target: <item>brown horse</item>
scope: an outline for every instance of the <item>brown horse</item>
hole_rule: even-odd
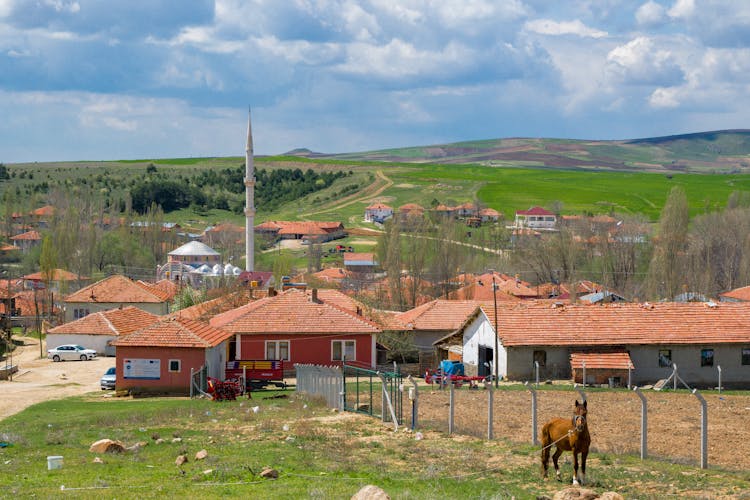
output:
[[[549,459],[551,446],[556,445],[556,451],[552,457],[558,480],[561,480],[558,459],[564,451],[571,451],[574,459],[574,468],[573,485],[579,485],[578,466],[578,454],[581,453],[581,471],[580,484],[584,483],[586,468],[586,461],[590,444],[590,435],[588,430],[586,417],[587,413],[587,403],[585,399],[581,405],[576,399],[573,419],[556,418],[546,423],[542,429],[542,451],[541,458],[543,470],[543,478],[547,477]]]

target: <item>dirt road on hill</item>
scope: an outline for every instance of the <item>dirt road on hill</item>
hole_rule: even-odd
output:
[[[19,412],[29,406],[43,401],[62,398],[94,391],[100,391],[99,380],[106,370],[115,364],[115,358],[96,358],[90,361],[69,361],[56,363],[46,358],[40,359],[39,339],[26,337],[16,338],[24,343],[13,352],[13,364],[19,366],[19,371],[13,375],[13,381],[0,380],[0,420]],[[44,353],[46,357],[46,345],[42,345]],[[3,366],[6,361],[0,361]]]

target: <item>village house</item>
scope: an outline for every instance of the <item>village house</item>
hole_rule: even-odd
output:
[[[291,371],[296,363],[307,364],[336,365],[343,361],[363,367],[374,368],[376,363],[376,337],[382,330],[377,324],[356,313],[320,299],[317,290],[312,290],[309,295],[297,289],[292,289],[254,301],[216,316],[210,320],[211,326],[228,331],[234,336],[230,343],[229,360],[284,360],[285,371]]]
[[[32,248],[40,244],[42,240],[41,234],[35,230],[31,230],[20,234],[10,237],[11,243],[18,248],[24,253],[28,252]]]
[[[224,380],[227,357],[227,341],[233,334],[205,323],[179,317],[168,317],[111,342],[116,348],[116,363],[117,367],[116,390],[127,390],[134,394],[149,393],[190,394],[191,373],[205,369],[207,376]]]
[[[485,353],[495,345],[494,325],[497,321],[498,340],[497,366],[500,376],[513,380],[534,380],[536,362],[539,366],[540,378],[569,379],[583,375],[570,360],[598,359],[597,371],[587,374],[587,383],[602,383],[612,377],[615,385],[624,385],[629,371],[632,384],[652,384],[671,375],[675,363],[679,368],[680,377],[689,384],[701,386],[715,386],[717,382],[717,366],[721,366],[723,384],[727,386],[750,387],[750,309],[741,304],[706,303],[611,304],[599,306],[519,302],[515,304],[498,304],[496,318],[493,305],[482,303],[480,311],[475,311],[472,319],[434,343],[442,358],[447,358],[451,346],[459,347],[468,371],[476,371],[483,358],[496,357]]]
[[[159,320],[159,316],[132,306],[95,312],[84,317],[47,330],[46,342],[47,348],[51,349],[66,344],[77,344],[96,351],[98,355],[115,356],[115,349],[110,343],[118,338],[150,325]]]
[[[344,254],[344,269],[353,273],[373,273],[377,271],[379,267],[375,254],[371,252],[353,252]]]
[[[364,218],[365,222],[383,223],[386,220],[392,217],[394,212],[392,207],[379,202],[372,204],[365,209]]]
[[[295,222],[285,221],[268,221],[254,226],[254,233],[265,236],[268,240],[273,241],[277,239],[288,239],[303,240],[303,242],[312,242],[321,243],[345,237],[346,233],[343,224],[339,222],[327,221],[322,222],[312,221]]]
[[[746,286],[738,288],[725,292],[719,294],[719,300],[722,302],[750,302],[750,286]]]
[[[91,313],[128,306],[134,306],[156,315],[168,314],[170,305],[174,299],[174,295],[160,287],[141,282],[134,281],[122,275],[114,275],[83,288],[65,297],[65,323],[87,316]]]
[[[514,227],[518,229],[525,228],[536,230],[551,230],[556,228],[557,222],[557,217],[554,213],[539,206],[535,206],[527,210],[516,211]]]

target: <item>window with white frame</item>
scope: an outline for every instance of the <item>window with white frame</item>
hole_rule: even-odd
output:
[[[290,344],[288,340],[278,340],[272,341],[270,340],[265,343],[266,350],[266,359],[271,360],[279,360],[290,361]]]
[[[352,340],[334,340],[332,343],[332,360],[337,361],[348,360],[346,361],[356,360],[356,341]]]
[[[78,308],[74,309],[74,319],[79,319],[84,317],[90,314],[89,309],[81,308]]]
[[[168,363],[168,371],[170,372],[174,372],[179,373],[181,370],[181,360],[177,359],[170,359]]]

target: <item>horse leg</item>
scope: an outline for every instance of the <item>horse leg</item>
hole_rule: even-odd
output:
[[[546,479],[548,476],[548,469],[550,453],[549,450],[549,445],[543,441],[542,444],[543,446],[541,455],[542,469],[542,477]]]
[[[578,474],[579,465],[578,460],[578,451],[574,447],[572,451],[573,456],[574,466],[573,485],[575,486],[579,485]]]
[[[556,446],[556,450],[552,457],[553,462],[556,473],[556,477],[558,481],[561,481],[561,476],[559,467],[558,462],[559,457],[563,454],[563,450]]]
[[[584,449],[581,453],[581,484],[583,485],[585,481],[586,467],[586,462],[588,453],[588,449]]]

